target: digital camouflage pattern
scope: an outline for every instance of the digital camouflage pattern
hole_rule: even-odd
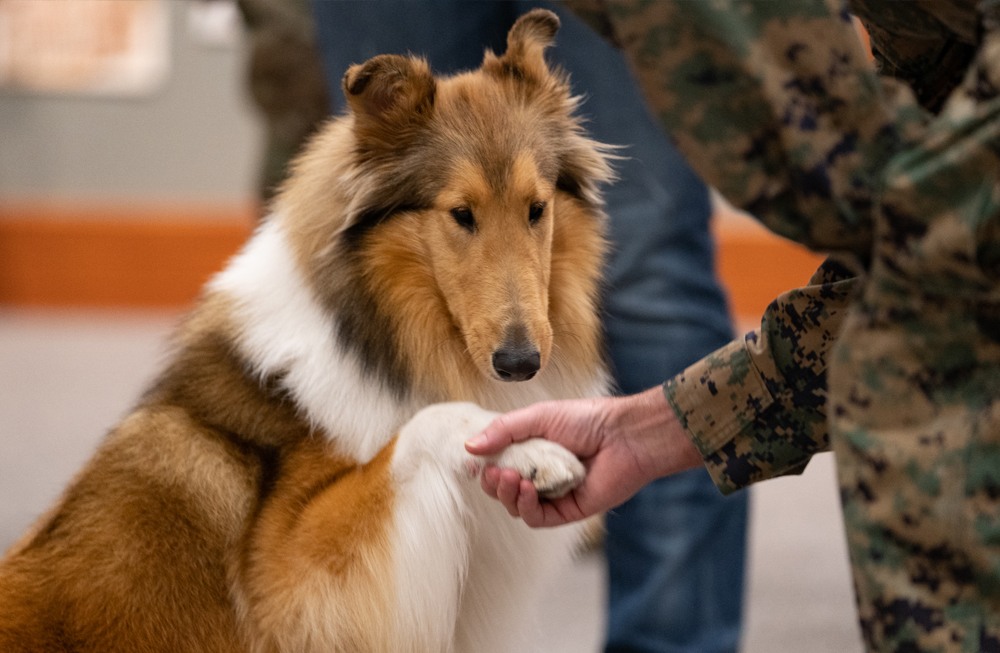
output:
[[[761,329],[711,355],[665,385],[666,394],[698,445],[719,488],[729,492],[763,479],[800,470],[817,451],[835,450],[862,630],[869,650],[1000,652],[1000,96],[1000,3],[995,1],[830,2],[576,0],[577,9],[626,51],[653,109],[703,178],[776,232],[836,257],[824,264],[811,285],[777,298],[763,317]],[[849,10],[866,22],[880,76],[870,66],[850,19]]]
[[[701,450],[708,468],[720,489],[727,494],[757,481],[781,475],[801,472],[813,454],[830,448],[826,412],[826,349],[835,339],[859,282],[848,267],[831,258],[822,265],[806,287],[790,291],[777,298],[767,309],[760,328],[709,355],[666,385],[668,397]]]

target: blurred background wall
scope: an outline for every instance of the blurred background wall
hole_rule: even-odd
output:
[[[233,3],[220,0],[87,0],[72,3],[31,0],[0,0],[0,304],[40,306],[186,306],[201,285],[246,238],[258,213],[256,194],[264,142],[263,124],[249,99],[246,37]],[[716,223],[719,240],[719,267],[738,317],[755,317],[776,293],[804,282],[819,259],[722,209]]]
[[[0,90],[0,197],[7,201],[120,202],[176,202],[239,205],[253,196],[261,140],[260,125],[247,99],[244,48],[237,20],[226,25],[223,13],[216,20],[200,6],[211,3],[154,1],[150,5],[167,24],[165,70],[149,70],[152,85],[129,94],[127,90],[34,90],[24,81],[9,80]],[[150,27],[135,38],[151,40]],[[64,5],[69,3],[34,3],[42,5]],[[11,1],[0,0],[0,8]]]
[[[248,97],[245,42],[238,13],[233,3],[201,0],[87,0],[72,3],[31,0],[0,0],[0,305],[133,307],[187,305],[201,285],[245,239],[257,215],[256,190],[262,147],[262,124]]]

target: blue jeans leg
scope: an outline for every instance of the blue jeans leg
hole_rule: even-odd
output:
[[[607,516],[606,550],[609,562],[609,618],[606,651],[663,653],[686,652],[735,652],[739,645],[744,565],[744,536],[747,519],[746,493],[723,497],[703,469],[698,469],[654,482]]]

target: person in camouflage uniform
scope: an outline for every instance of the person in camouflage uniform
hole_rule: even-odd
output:
[[[719,488],[726,494],[765,479],[801,471],[815,452],[834,450],[862,633],[869,650],[1000,652],[1000,95],[1000,2],[837,2],[833,0],[672,2],[577,0],[579,12],[626,52],[653,110],[702,178],[780,235],[831,255],[808,286],[782,295],[769,306],[757,330],[715,352],[658,388],[634,397],[545,404],[503,416],[467,445],[474,453],[489,453],[516,439],[540,434],[579,452],[590,468],[583,487],[559,502],[539,503],[530,486],[507,471],[488,469],[482,486],[532,526],[554,525],[611,507],[646,480],[704,463]],[[850,10],[867,26],[878,71],[872,69],[851,21]]]

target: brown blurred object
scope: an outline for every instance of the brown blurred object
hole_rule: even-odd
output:
[[[287,164],[318,125],[328,117],[331,107],[325,76],[316,44],[314,24],[308,0],[239,0],[238,4],[246,26],[250,45],[248,84],[254,102],[264,115],[267,134],[267,143],[259,187],[260,198],[266,205],[286,175]]]

